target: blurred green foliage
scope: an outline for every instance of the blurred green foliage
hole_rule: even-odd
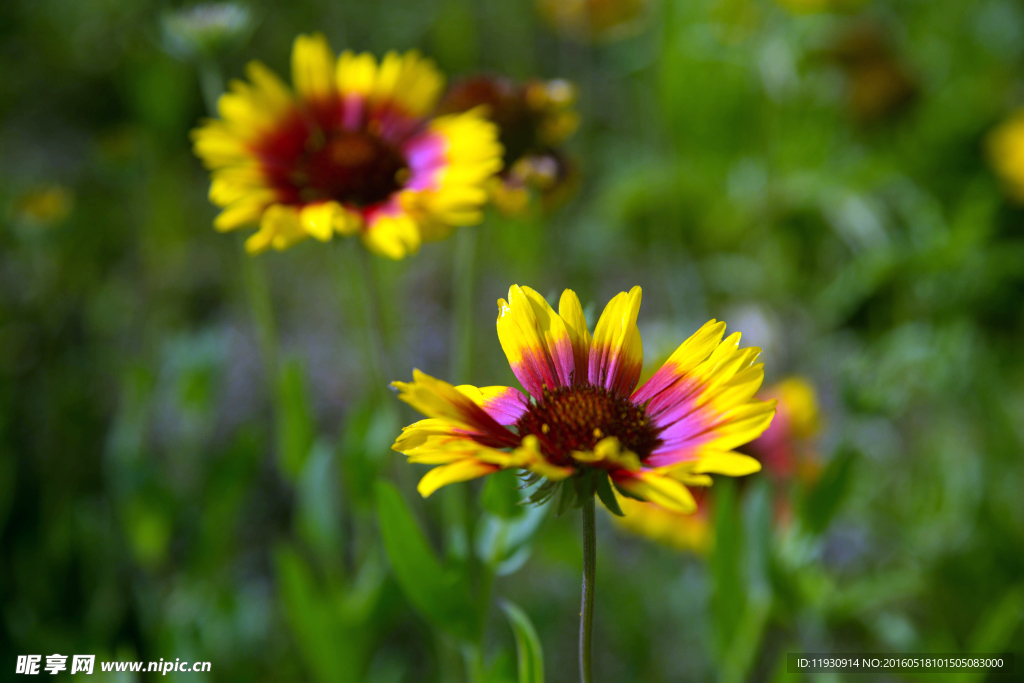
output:
[[[212,231],[206,176],[187,141],[213,90],[255,57],[286,74],[290,44],[297,32],[323,30],[337,49],[422,49],[452,75],[477,71],[570,78],[580,86],[583,126],[569,147],[585,179],[575,200],[551,215],[491,216],[478,230],[478,282],[472,293],[472,383],[515,384],[494,333],[495,301],[514,281],[553,295],[571,286],[591,312],[622,288],[644,287],[640,324],[648,359],[662,358],[708,318],[723,319],[763,349],[769,381],[794,373],[810,377],[823,399],[822,478],[784,491],[794,515],[780,522],[772,483],[760,475],[716,487],[715,551],[704,560],[599,526],[595,670],[603,682],[785,680],[785,652],[1024,652],[1024,428],[1024,211],[1006,200],[984,159],[984,135],[1024,99],[1024,4],[1014,0],[872,0],[832,12],[793,14],[770,0],[664,0],[652,2],[646,26],[617,42],[568,41],[539,18],[529,0],[250,3],[238,40],[210,40],[196,53],[169,43],[165,19],[177,4],[120,0],[11,0],[0,12],[0,480],[0,667],[27,653],[96,653],[99,658],[211,660],[210,674],[171,674],[167,680],[366,682],[573,680],[581,557],[578,520],[545,507],[523,508],[510,476],[451,487],[423,502],[413,491],[418,470],[388,449],[400,426],[414,419],[397,401],[385,402],[365,352],[365,318],[351,260],[315,242],[247,263],[238,240]],[[450,365],[453,239],[400,263],[374,262],[391,370],[402,380],[414,366],[443,378]]]

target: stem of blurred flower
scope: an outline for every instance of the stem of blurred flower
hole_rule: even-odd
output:
[[[581,683],[592,683],[592,635],[595,575],[596,571],[596,544],[595,505],[593,495],[589,495],[585,500],[582,507],[583,527],[583,572],[580,620],[579,653]]]
[[[246,254],[240,239],[238,252],[241,256],[242,265],[247,296],[257,330],[258,341],[272,395],[276,396],[276,389],[279,378],[278,345],[276,324],[266,272],[260,259]]]
[[[472,306],[475,287],[476,249],[480,227],[461,228],[457,230],[452,285],[452,292],[454,299],[451,335],[451,364],[450,373],[453,383],[460,384],[468,380],[472,364],[473,328]]]
[[[218,112],[218,100],[224,89],[223,77],[219,66],[212,57],[203,57],[196,61],[202,95],[207,111],[211,117],[216,116]]]
[[[365,343],[367,361],[370,365],[371,379],[375,391],[382,399],[383,405],[387,405],[388,394],[387,389],[389,378],[393,378],[388,361],[387,349],[384,344],[384,327],[380,293],[370,254],[355,240],[343,240],[350,250],[356,252],[351,261],[355,261],[359,276],[356,283],[362,301],[366,332]]]

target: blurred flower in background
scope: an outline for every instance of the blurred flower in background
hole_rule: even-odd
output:
[[[846,79],[846,100],[853,116],[860,124],[873,124],[897,115],[907,109],[917,99],[919,87],[910,69],[904,64],[886,31],[876,23],[868,21],[857,21],[842,29],[825,52],[826,58],[837,64],[844,72]]]
[[[551,208],[567,198],[578,184],[578,171],[575,165],[558,147],[577,130],[580,117],[573,107],[576,99],[576,88],[571,82],[560,79],[546,81],[535,79],[519,82],[500,75],[476,75],[461,79],[451,86],[439,105],[439,112],[443,114],[466,112],[482,107],[488,118],[499,126],[501,143],[504,149],[504,170],[490,183],[492,199],[499,209],[508,214],[521,213],[529,208],[532,193],[539,192],[544,208]]]
[[[1018,110],[989,134],[987,140],[987,151],[991,165],[1002,182],[1006,192],[1016,202],[1024,203],[1024,110]]]
[[[272,247],[281,251],[311,236],[324,242],[334,235],[359,235],[369,250],[397,260],[417,250],[422,241],[444,238],[454,226],[478,223],[486,197],[485,182],[502,167],[496,127],[474,111],[428,120],[443,86],[443,78],[431,62],[411,51],[403,56],[390,52],[380,63],[371,55],[345,52],[337,60],[323,35],[300,35],[293,44],[292,67],[296,98],[266,66],[254,61],[246,69],[251,83],[236,81],[218,103],[221,119],[207,121],[194,132],[195,152],[213,172],[209,199],[225,209],[215,218],[214,227],[222,232],[257,223],[260,229],[246,241],[246,250],[255,254]]]
[[[249,7],[235,3],[207,3],[164,12],[160,24],[164,47],[172,54],[184,60],[211,57],[247,39],[257,24]]]
[[[70,188],[59,184],[53,184],[33,187],[15,198],[12,208],[13,218],[19,223],[29,226],[43,226],[59,223],[69,216],[74,206],[74,193]]]
[[[506,300],[499,300],[498,336],[513,371],[530,396],[508,387],[455,387],[415,370],[413,383],[394,382],[402,399],[429,417],[406,428],[393,447],[413,461],[438,466],[423,477],[418,488],[424,496],[449,483],[477,478],[509,467],[530,470],[532,483],[545,479],[533,496],[534,503],[549,499],[555,492],[555,482],[573,478],[561,495],[580,502],[597,492],[607,507],[617,509],[608,478],[619,491],[681,513],[693,513],[697,506],[686,485],[709,486],[711,473],[740,476],[759,471],[760,465],[754,458],[731,451],[762,434],[772,420],[776,403],[752,398],[763,380],[763,366],[755,363],[759,348],[739,348],[739,332],[722,339],[726,324],[712,320],[684,342],[652,378],[634,392],[642,367],[642,344],[636,322],[641,300],[640,287],[619,294],[607,304],[591,338],[580,302],[572,290],[563,291],[558,313],[533,289],[513,285]]]
[[[685,514],[650,503],[619,495],[617,499],[622,515],[613,515],[612,517],[617,526],[661,544],[682,551],[689,551],[702,556],[709,553],[713,545],[714,537],[710,514],[711,488],[696,491],[694,496],[697,504],[696,513]]]
[[[651,5],[650,0],[537,0],[536,5],[539,13],[551,27],[563,35],[580,40],[616,40],[639,33],[645,26],[650,14]]]
[[[758,458],[767,474],[778,482],[789,481],[795,476],[803,481],[813,479],[820,467],[813,440],[820,428],[820,418],[816,393],[812,385],[803,377],[789,377],[769,387],[759,394],[763,400],[777,400],[776,416],[771,425],[760,436],[745,447],[746,451]]]

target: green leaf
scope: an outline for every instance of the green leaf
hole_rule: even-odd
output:
[[[315,437],[315,428],[308,400],[303,365],[301,361],[293,358],[286,361],[283,365],[278,382],[277,401],[277,423],[278,461],[281,472],[290,481],[294,482],[302,470]]]
[[[371,642],[371,629],[365,624],[348,624],[344,622],[337,601],[332,599],[331,592],[320,585],[308,563],[292,548],[285,546],[275,552],[276,577],[286,617],[293,632],[301,654],[314,679],[321,683],[357,683],[360,679],[360,672],[365,668]]]
[[[573,482],[574,477],[570,477],[562,481],[560,488],[556,513],[556,517],[561,517],[562,514],[572,507],[576,498],[575,486]]]
[[[608,510],[610,512],[620,517],[625,516],[618,503],[607,474],[602,473],[598,475],[597,489],[597,493],[601,501]]]
[[[510,601],[502,600],[500,605],[508,620],[515,636],[518,656],[518,683],[544,683],[544,673],[543,650],[535,628],[526,612]]]
[[[357,402],[347,413],[342,428],[339,449],[343,466],[346,493],[353,506],[361,510],[372,510],[374,483],[393,452],[390,448],[395,435],[399,430],[396,413],[391,403],[385,404],[375,395]]]
[[[1012,639],[1024,619],[1024,585],[1018,585],[1011,588],[983,614],[970,639],[965,655],[1002,653],[1010,650]],[[987,678],[987,672],[981,671],[962,672],[952,679],[958,683],[980,683]]]
[[[521,499],[518,479],[515,471],[511,469],[506,469],[494,473],[486,477],[483,489],[480,495],[480,502],[484,509],[493,514],[505,518],[515,518],[524,514],[524,509],[520,503]]]
[[[852,482],[853,468],[858,452],[848,447],[842,449],[832,458],[816,486],[807,493],[804,499],[801,512],[805,527],[811,534],[819,534],[827,528],[845,500]]]
[[[378,480],[375,488],[378,519],[383,541],[395,578],[409,600],[425,619],[459,639],[470,641],[474,639],[477,631],[475,612],[469,592],[467,577],[442,566],[407,507],[399,491],[389,482]]]
[[[299,534],[326,564],[341,558],[342,538],[340,498],[338,491],[338,480],[333,449],[326,442],[319,440],[314,444],[296,483],[296,508],[295,523]]]
[[[538,530],[548,513],[548,505],[539,505],[524,509],[521,517],[512,520],[489,514],[483,515],[477,524],[474,542],[474,551],[480,560],[493,568],[498,575],[506,575],[519,568],[529,556],[531,551],[530,545]]]

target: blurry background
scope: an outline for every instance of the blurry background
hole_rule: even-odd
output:
[[[12,667],[17,654],[94,653],[100,658],[211,660],[210,674],[171,674],[167,681],[467,681],[453,629],[410,595],[380,544],[374,480],[394,480],[448,576],[498,557],[494,592],[520,605],[536,625],[549,681],[575,681],[581,550],[577,515],[532,514],[497,502],[476,482],[421,502],[411,490],[419,472],[388,447],[412,415],[369,383],[360,283],[346,249],[313,242],[247,262],[238,236],[214,233],[207,174],[191,153],[188,132],[206,113],[204,102],[254,57],[287,75],[291,42],[299,32],[324,31],[336,50],[422,49],[451,76],[481,71],[573,80],[582,126],[566,147],[580,174],[579,188],[563,206],[510,217],[493,210],[480,228],[468,378],[476,385],[515,384],[494,332],[495,302],[515,282],[553,296],[570,286],[595,313],[617,292],[638,284],[645,290],[639,323],[649,361],[661,358],[713,316],[764,349],[768,385],[798,375],[817,393],[818,429],[802,443],[812,474],[767,473],[716,485],[714,510],[702,516],[712,543],[665,547],[599,519],[596,654],[600,682],[783,681],[785,652],[1024,652],[1024,354],[1024,215],[991,167],[989,135],[1024,102],[1024,3],[1010,0],[537,0],[257,3],[197,13],[172,3],[128,0],[10,0],[0,4],[0,666]],[[375,259],[393,379],[406,379],[413,367],[451,379],[454,237],[398,263]],[[513,635],[500,611],[479,597],[485,617],[483,681],[517,681]],[[257,332],[271,315],[252,292],[266,286],[277,340]],[[495,524],[516,528],[516,542],[495,551]],[[271,378],[261,354],[277,342],[281,373]]]

